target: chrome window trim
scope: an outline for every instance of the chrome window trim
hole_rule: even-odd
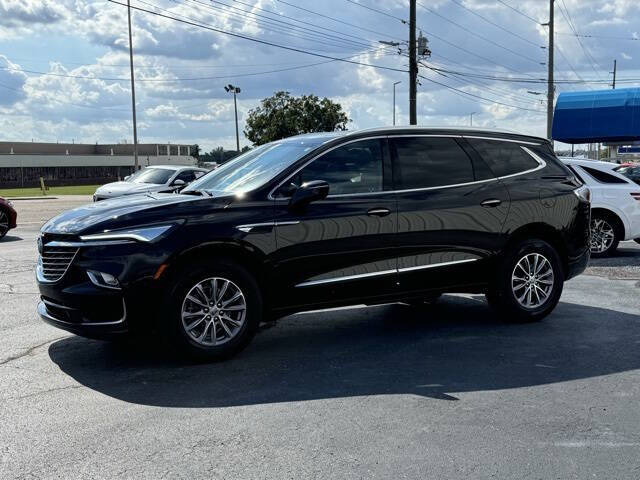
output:
[[[512,139],[505,138],[501,138],[486,136],[477,136],[465,135],[461,135],[462,138],[479,139],[483,140],[498,141],[502,141],[527,145],[535,146],[539,146],[541,143],[530,142]]]
[[[357,139],[335,146],[328,150],[314,157],[297,169],[269,192],[268,199],[278,201],[289,201],[289,198],[277,198],[273,197],[273,193],[301,170],[321,156],[331,151],[336,148],[358,141],[385,138],[419,137],[442,138],[468,138],[501,141],[520,144],[521,148],[539,163],[538,167],[507,175],[457,184],[397,190],[387,190],[375,192],[368,192],[345,194],[327,195],[327,199],[333,198],[354,197],[403,193],[444,189],[492,182],[534,172],[546,167],[547,163],[539,156],[528,148],[522,145],[539,146],[541,143],[536,143],[503,138],[459,135],[417,134],[389,134],[389,135],[361,138]]]

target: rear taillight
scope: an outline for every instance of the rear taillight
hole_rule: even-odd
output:
[[[634,192],[630,193],[632,197],[636,200],[640,201],[640,193],[639,193]]]
[[[586,186],[582,186],[574,190],[574,194],[575,193],[577,197],[586,202],[590,203],[591,199],[591,193],[590,189]]]

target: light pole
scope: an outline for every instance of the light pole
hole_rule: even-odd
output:
[[[470,115],[470,126],[473,126],[473,115],[479,113],[477,112],[471,112]]]
[[[395,127],[396,123],[396,109],[395,111],[396,105],[396,85],[397,85],[403,82],[400,81],[396,81],[398,82],[393,83],[393,124]]]
[[[134,172],[137,172],[139,167],[138,156],[137,128],[136,115],[135,87],[134,82],[133,50],[132,43],[131,14],[130,0],[127,0],[128,14],[128,32],[129,42],[130,64],[131,85],[132,95],[133,128],[134,146],[134,159],[135,161]]]
[[[230,84],[223,88],[228,92],[232,92],[234,100],[235,120],[236,138],[237,150],[238,154],[240,152],[239,141],[238,120],[236,95],[241,92],[241,89]]]

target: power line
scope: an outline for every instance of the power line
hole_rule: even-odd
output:
[[[357,25],[343,21],[344,20],[337,19],[318,12],[313,11],[288,2],[284,0],[276,0],[279,2],[302,11],[328,19],[337,23],[343,24],[360,30],[379,35],[396,40],[399,40],[406,43],[406,39],[401,38],[393,36]]]
[[[570,32],[556,32],[556,34],[576,37],[581,38],[591,38],[610,39],[619,40],[636,41],[640,41],[640,37],[634,37],[616,36],[610,35],[588,34],[582,34]]]
[[[498,2],[512,10],[522,16],[536,23],[536,24],[540,24],[539,20],[536,19],[532,17],[502,0],[497,0]]]
[[[425,6],[419,2],[417,2],[417,5],[440,18],[454,25],[470,34],[509,52],[520,57],[539,65],[541,62],[538,60],[511,49],[482,35],[481,35],[458,23],[435,11],[430,8]]]
[[[488,99],[479,95],[473,94],[437,81],[422,75],[419,75],[419,77],[433,83],[444,87],[460,94],[480,100],[486,102],[490,104],[496,104],[513,108],[521,110],[534,112],[540,114],[545,114],[545,112],[538,110],[521,107],[501,102]]]
[[[449,0],[454,3],[460,7],[463,8],[484,21],[507,33],[520,39],[528,43],[537,47],[541,46],[524,37],[496,23],[473,10],[466,6],[458,0]]]
[[[357,2],[353,0],[344,0],[346,1],[357,6],[374,12],[387,17],[392,18],[401,22],[404,24],[408,24],[408,21],[406,20],[383,11]]]
[[[355,61],[318,53],[294,47],[284,45],[264,40],[259,39],[245,35],[220,29],[207,24],[178,18],[168,15],[152,11],[139,7],[132,6],[131,8],[153,15],[211,31],[261,44],[308,55],[339,61],[356,65],[365,66],[387,70],[406,73],[407,71],[402,69],[391,67]],[[109,2],[123,6],[127,5],[115,0],[108,0]]]

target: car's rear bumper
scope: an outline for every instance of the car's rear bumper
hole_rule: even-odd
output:
[[[567,266],[567,270],[566,281],[584,272],[588,265],[590,258],[590,249],[587,247],[582,255],[569,259]]]

